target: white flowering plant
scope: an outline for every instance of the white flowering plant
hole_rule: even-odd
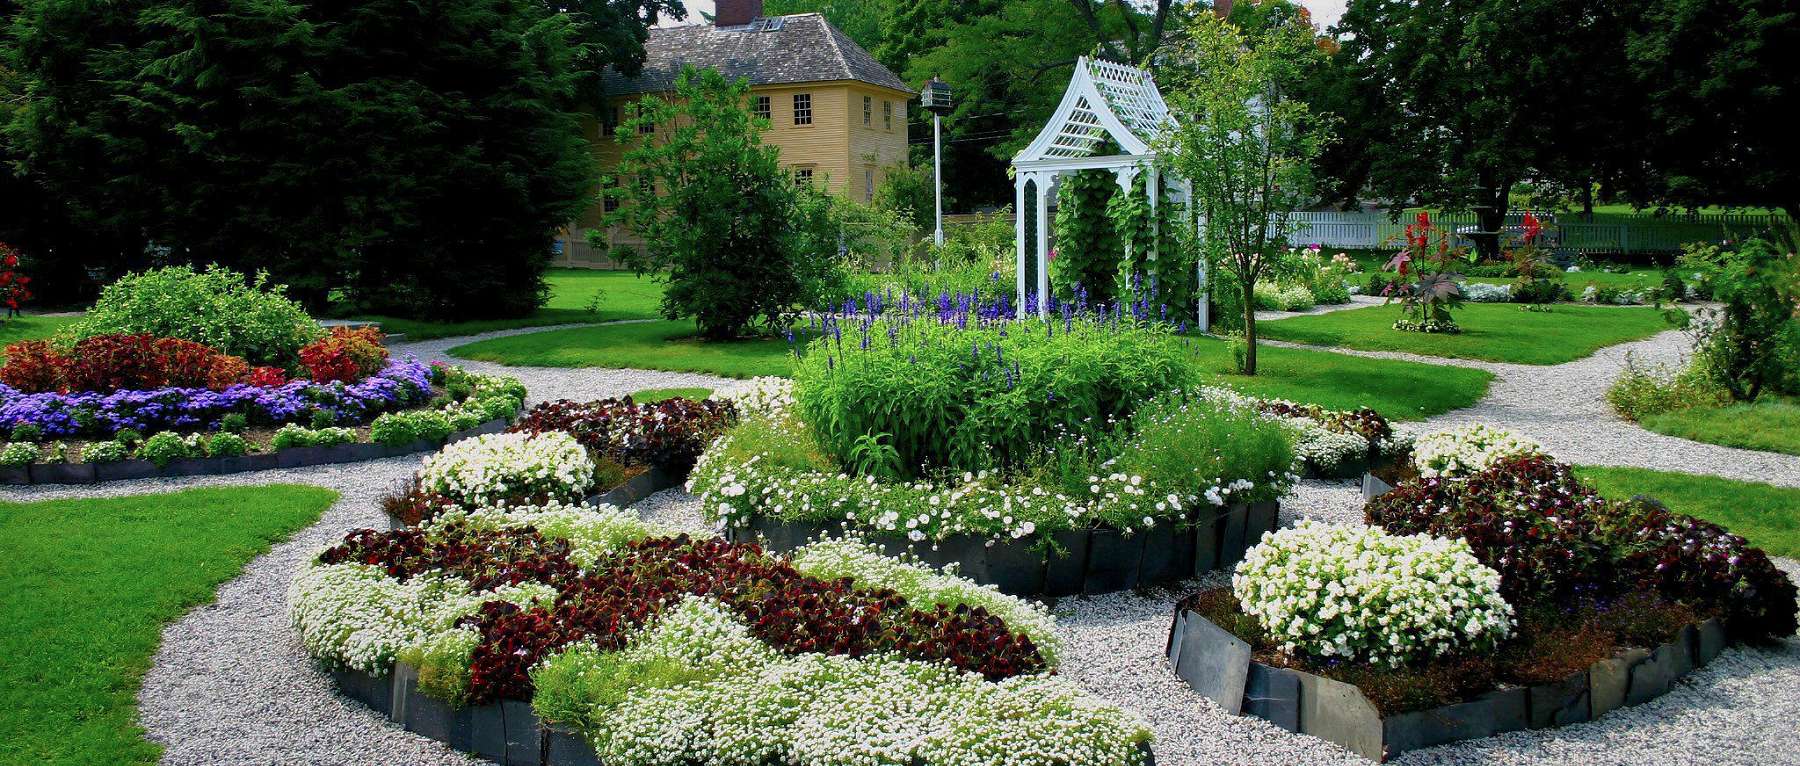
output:
[[[1423,477],[1453,479],[1466,478],[1506,459],[1545,454],[1540,444],[1514,432],[1479,423],[1437,431],[1419,436],[1413,444],[1413,463]]]
[[[595,466],[587,451],[570,435],[560,432],[546,432],[536,435],[517,433],[483,435],[452,444],[427,459],[418,476],[421,489],[469,505],[485,505],[505,502],[515,498],[539,498],[553,501],[578,499],[593,486]]]
[[[1466,542],[1423,535],[1397,536],[1372,527],[1330,525],[1308,519],[1293,528],[1267,534],[1238,565],[1231,586],[1243,612],[1253,617],[1283,651],[1316,658],[1338,659],[1393,666],[1455,653],[1490,651],[1513,631],[1512,608],[1500,595],[1500,574],[1477,560]]]

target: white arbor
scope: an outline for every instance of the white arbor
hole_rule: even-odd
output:
[[[1032,191],[1036,215],[1037,309],[1040,316],[1048,314],[1049,200],[1059,177],[1064,173],[1095,169],[1111,170],[1124,191],[1129,191],[1142,173],[1147,179],[1149,205],[1154,213],[1159,204],[1161,186],[1153,142],[1175,123],[1153,79],[1142,69],[1085,57],[1080,58],[1059,107],[1030,145],[1014,157],[1018,316],[1023,318],[1027,309],[1027,238],[1025,215],[1028,188]],[[1199,263],[1197,330],[1208,330],[1205,263]],[[1183,181],[1171,188],[1172,202],[1191,200],[1191,185]],[[1119,154],[1094,156],[1108,138],[1122,150]]]

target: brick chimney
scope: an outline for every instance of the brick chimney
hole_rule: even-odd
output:
[[[714,26],[721,27],[741,26],[748,24],[763,14],[763,0],[717,0],[714,21]]]

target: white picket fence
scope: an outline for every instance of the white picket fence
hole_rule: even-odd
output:
[[[1731,238],[1766,227],[1777,219],[1762,215],[1681,215],[1665,217],[1648,214],[1618,215],[1603,215],[1595,222],[1581,221],[1567,215],[1546,227],[1553,229],[1561,249],[1585,253],[1676,252],[1685,244]],[[1397,245],[1403,239],[1407,217],[1394,222],[1385,213],[1297,212],[1290,215],[1296,229],[1289,238],[1293,244],[1353,249],[1379,248]],[[1476,223],[1473,214],[1448,214],[1434,217],[1434,224],[1452,230]],[[1509,225],[1518,223],[1509,216]]]

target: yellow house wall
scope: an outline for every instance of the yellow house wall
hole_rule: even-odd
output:
[[[886,168],[907,160],[907,94],[852,81],[752,87],[752,96],[767,96],[771,99],[770,128],[762,137],[765,143],[779,148],[781,165],[790,169],[812,168],[815,182],[829,192],[860,202],[867,198],[867,171],[872,170],[877,190],[885,180]],[[583,114],[582,127],[603,173],[611,172],[617,165],[624,148],[612,136],[604,134],[597,114]],[[578,218],[565,240],[563,262],[581,266],[587,230],[597,226],[604,211],[598,202]],[[813,114],[811,125],[794,125],[793,95],[811,93]],[[605,237],[611,245],[627,245],[639,242],[631,233],[614,229]],[[873,99],[872,120],[867,127],[862,124],[862,100],[865,95]],[[892,129],[883,126],[883,101],[892,102],[894,113]],[[609,102],[611,108],[646,96],[634,96]]]

